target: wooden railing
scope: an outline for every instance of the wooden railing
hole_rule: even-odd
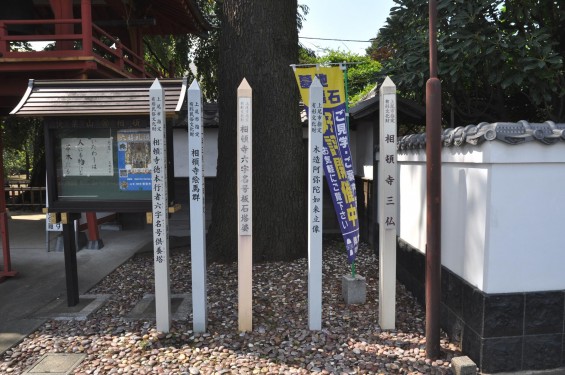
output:
[[[5,187],[6,207],[13,209],[21,209],[40,210],[45,207],[46,197],[46,187],[36,187],[18,186],[16,187]]]
[[[100,63],[110,67],[120,72],[125,76],[139,78],[151,78],[160,76],[159,71],[145,62],[143,58],[122,44],[120,40],[114,37],[96,25],[86,22],[80,19],[46,19],[42,20],[0,20],[0,58],[29,59],[54,58],[68,57],[73,58],[95,57]],[[17,42],[25,42],[29,43],[40,42],[54,43],[53,50],[33,51],[25,51],[16,47]],[[27,26],[33,28],[37,34],[31,35],[11,35],[8,29],[19,26]],[[78,29],[80,33],[73,32],[63,34],[54,32],[57,26]]]

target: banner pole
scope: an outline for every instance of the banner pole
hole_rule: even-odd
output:
[[[340,63],[340,68],[342,69],[344,77],[345,104],[346,116],[346,123],[347,129],[348,141],[350,144],[350,127],[349,114],[348,85],[347,64],[346,62],[342,62],[344,63]]]
[[[346,119],[347,135],[348,139],[348,143],[350,143],[350,127],[349,114],[348,85],[347,64],[345,61],[342,63],[340,63],[340,67],[343,72],[344,82],[345,105],[346,114],[345,112]],[[351,274],[354,279],[356,275],[356,271],[355,260],[353,260],[351,264]]]

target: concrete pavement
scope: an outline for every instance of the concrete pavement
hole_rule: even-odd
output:
[[[18,275],[0,283],[0,354],[18,343],[42,324],[46,320],[33,316],[37,311],[58,299],[66,300],[66,292],[64,258],[63,252],[46,252],[45,215],[13,212],[8,224],[12,269],[18,271]],[[152,236],[151,226],[147,225],[145,229],[116,231],[112,230],[101,230],[100,234],[105,246],[99,250],[80,250],[77,254],[79,289],[80,295],[84,294],[104,277],[130,258],[141,248],[150,244]],[[177,213],[172,216],[170,223],[170,236],[188,236],[188,218],[186,214]],[[57,234],[51,233],[52,248]],[[0,268],[4,266],[1,258]]]

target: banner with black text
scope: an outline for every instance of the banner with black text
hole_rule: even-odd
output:
[[[348,262],[353,263],[357,254],[359,238],[359,223],[357,211],[356,191],[352,157],[349,144],[349,137],[346,116],[345,94],[343,73],[339,66],[333,67],[296,67],[295,75],[307,113],[309,105],[309,88],[315,76],[319,79],[324,89],[323,105],[324,109],[323,132],[323,160],[324,172],[347,251]]]

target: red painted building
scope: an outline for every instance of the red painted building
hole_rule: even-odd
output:
[[[25,92],[29,79],[140,78],[154,77],[160,74],[144,62],[143,35],[168,35],[191,34],[203,36],[212,28],[200,11],[195,0],[1,0],[0,8],[0,115],[6,115],[15,107]],[[49,50],[23,51],[17,47],[23,42],[50,44]]]
[[[203,37],[211,28],[199,9],[195,0],[0,0],[0,116],[6,116],[17,105],[25,93],[30,79],[38,80],[148,78],[159,76],[159,72],[146,64],[144,59],[143,36],[148,35],[175,35],[192,34]],[[4,193],[0,191],[0,233],[3,251],[3,268],[0,267],[0,281],[18,274],[11,267]],[[91,240],[98,237],[95,217],[88,219]],[[0,142],[0,190],[4,187],[3,174],[2,147]],[[22,45],[29,43],[35,47],[32,51],[23,49]]]

